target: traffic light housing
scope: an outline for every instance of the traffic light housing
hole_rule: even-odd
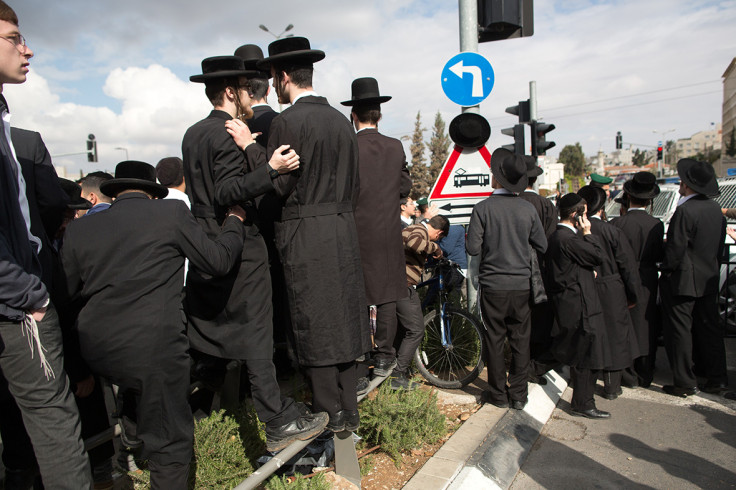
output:
[[[617,150],[621,150],[623,146],[622,137],[622,135],[620,131],[618,131],[616,135],[616,148]]]
[[[97,147],[95,138],[94,134],[89,134],[87,141],[87,152],[88,162],[97,162],[98,160],[97,151]]]
[[[532,145],[531,143],[532,156],[545,155],[547,150],[557,145],[554,141],[546,141],[546,134],[554,130],[555,126],[554,124],[532,121],[531,124],[531,129]]]
[[[533,0],[477,0],[478,20],[478,43],[530,36],[534,34]]]
[[[657,148],[657,161],[662,161],[663,157],[663,147],[660,143]]]
[[[503,145],[502,148],[506,149],[518,155],[523,156],[525,153],[525,145],[524,124],[517,124],[510,128],[502,129],[502,134],[514,137],[514,144]]]
[[[531,122],[530,100],[528,98],[527,100],[518,102],[518,105],[505,108],[505,112],[507,113],[518,116],[518,122],[522,124]]]

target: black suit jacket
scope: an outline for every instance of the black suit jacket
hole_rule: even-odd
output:
[[[672,294],[693,297],[700,297],[718,292],[719,286],[719,258],[721,257],[724,245],[726,221],[717,202],[702,195],[697,195],[678,207],[670,221],[668,229],[664,260],[661,268],[664,280],[669,282]]]
[[[80,292],[87,302],[79,315],[77,323],[83,356],[95,370],[125,374],[125,370],[158,372],[166,366],[160,360],[185,355],[187,346],[181,309],[185,257],[189,259],[191,266],[213,275],[223,275],[231,269],[241,255],[244,229],[238,218],[230,217],[225,221],[221,235],[215,240],[210,240],[183,203],[177,200],[152,200],[142,193],[127,193],[118,197],[107,211],[75,220],[67,228],[61,256],[70,293]]]
[[[252,108],[254,116],[247,122],[251,132],[259,132],[262,134],[256,137],[256,142],[265,148],[268,146],[268,140],[270,131],[271,121],[279,114],[266,104],[261,106],[257,106]]]
[[[399,140],[382,135],[376,129],[368,128],[358,132],[360,192],[355,212],[361,259],[368,303],[377,305],[394,301],[407,296],[407,286],[404,265],[404,249],[401,234],[401,220],[397,211],[401,198],[408,196],[412,185],[402,144]]]
[[[540,218],[545,234],[548,239],[556,229],[558,218],[557,211],[553,203],[548,199],[532,191],[526,190],[518,195],[520,198],[532,204],[536,210]]]

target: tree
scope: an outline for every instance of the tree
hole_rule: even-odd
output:
[[[435,117],[434,125],[432,129],[432,135],[429,143],[427,147],[430,153],[429,175],[430,187],[437,179],[442,168],[448,157],[451,140],[445,130],[446,126],[439,110]]]
[[[414,199],[417,199],[428,194],[429,190],[429,169],[426,164],[424,152],[426,145],[423,139],[423,131],[426,129],[422,127],[420,110],[418,112],[416,118],[414,131],[411,138],[410,152],[411,154],[411,163],[409,168],[413,183],[410,196]]]
[[[726,148],[725,153],[730,157],[736,156],[736,125],[731,129],[729,140],[726,144]]]
[[[715,162],[720,158],[721,154],[720,150],[715,150],[711,148],[703,151],[699,152],[691,158],[700,161],[707,162],[711,164]]]
[[[650,162],[652,156],[648,155],[646,151],[642,151],[636,148],[632,157],[632,162],[635,166],[642,167]]]
[[[676,146],[676,142],[672,140],[668,140],[665,144],[664,151],[665,149],[665,165],[673,165],[679,160],[678,156],[678,152]]]
[[[558,160],[564,164],[564,174],[572,176],[581,176],[584,174],[585,164],[585,157],[580,143],[579,142],[574,145],[566,145],[561,151]]]

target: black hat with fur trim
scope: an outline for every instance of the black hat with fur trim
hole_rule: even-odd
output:
[[[393,97],[389,96],[381,96],[379,90],[377,79],[370,77],[362,77],[354,80],[351,85],[352,96],[351,100],[341,102],[342,105],[346,106],[350,106],[362,104],[380,104],[388,101]]]
[[[501,186],[509,191],[518,193],[526,189],[528,183],[527,168],[523,158],[503,148],[499,148],[494,151],[491,157],[491,172],[493,176],[501,185]]]
[[[270,70],[271,64],[276,64],[280,65],[287,64],[312,64],[325,58],[325,54],[322,50],[312,50],[308,39],[303,37],[287,37],[275,41],[269,44],[268,49],[269,56],[256,64],[259,70]]]
[[[100,191],[110,197],[115,197],[121,192],[127,190],[137,190],[145,192],[156,198],[165,198],[168,194],[168,189],[164,186],[156,182],[156,171],[154,167],[147,163],[139,161],[124,161],[117,164],[115,171],[115,178],[107,181],[100,184]]]
[[[644,200],[652,199],[660,193],[660,189],[656,181],[655,175],[650,172],[642,171],[643,172],[638,172],[630,179],[623,184],[623,189],[625,193],[637,199]]]
[[[250,71],[246,69],[242,58],[238,56],[217,56],[204,59],[201,63],[202,69],[202,74],[194,75],[190,76],[190,82],[203,83],[213,79],[231,77],[244,77],[251,78],[259,75],[259,71],[254,69]]]
[[[683,182],[691,189],[700,194],[707,196],[716,196],[720,194],[715,172],[711,164],[687,158],[678,161],[677,168],[678,174]]]
[[[605,190],[599,187],[587,185],[580,188],[577,193],[581,197],[587,202],[587,216],[594,216],[605,204],[607,196]]]

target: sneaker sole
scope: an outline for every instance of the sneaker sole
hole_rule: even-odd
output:
[[[267,442],[266,447],[269,452],[277,452],[285,448],[294,442],[299,441],[303,441],[311,439],[324,432],[329,419],[326,413],[324,413],[323,422],[322,424],[308,432],[299,433],[279,441]]]

